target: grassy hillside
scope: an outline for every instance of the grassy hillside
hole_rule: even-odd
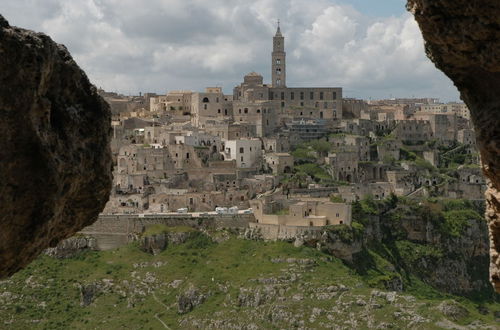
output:
[[[181,245],[171,245],[163,252],[155,256],[142,252],[135,243],[113,251],[97,252],[84,252],[70,259],[57,259],[43,255],[27,268],[6,281],[0,282],[0,329],[143,329],[242,328],[246,329],[319,328],[374,328],[379,327],[436,329],[456,324],[471,324],[495,327],[495,313],[500,314],[500,305],[490,301],[478,303],[464,298],[444,295],[416,280],[406,293],[385,292],[370,286],[371,276],[379,276],[368,271],[361,275],[338,259],[304,246],[297,248],[287,242],[264,242],[239,239],[232,235],[220,243],[216,243],[200,232]],[[390,266],[384,258],[371,251],[375,270]],[[457,301],[444,307],[443,302]]]

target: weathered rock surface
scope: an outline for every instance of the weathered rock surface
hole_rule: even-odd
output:
[[[160,233],[141,237],[140,242],[140,248],[144,251],[156,255],[165,250],[169,244],[178,245],[186,242],[190,237],[192,233],[190,232],[163,232],[165,233]]]
[[[455,321],[468,316],[469,314],[468,310],[455,301],[451,300],[453,301],[443,301],[438,307],[439,310],[447,317]]]
[[[202,304],[206,300],[207,296],[201,293],[195,288],[191,287],[186,291],[178,297],[178,313],[183,314],[187,313],[193,310],[197,306]]]
[[[490,179],[489,187],[486,193],[487,207],[486,215],[489,225],[491,252],[490,279],[496,290],[500,292],[500,176],[500,8],[500,2],[488,0],[471,1],[465,0],[408,0],[407,8],[413,13],[423,33],[427,55],[454,83],[461,93],[461,97],[469,107],[476,132],[478,146],[480,150],[484,174]]]
[[[46,249],[44,252],[45,254],[55,258],[69,258],[73,257],[80,252],[87,250],[97,250],[97,244],[96,239],[92,237],[75,236],[64,240],[60,241],[56,247]]]
[[[93,222],[107,201],[112,181],[111,171],[112,167],[110,149],[110,112],[108,106],[90,83],[84,72],[76,64],[65,47],[55,43],[46,35],[10,26],[6,20],[0,16],[0,129],[2,136],[0,143],[0,243],[0,278],[11,275],[27,264],[46,248],[55,245],[61,240],[71,236],[77,231]]]

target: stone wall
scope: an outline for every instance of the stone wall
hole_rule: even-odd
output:
[[[184,226],[196,228],[211,229],[234,228],[241,229],[248,228],[248,224],[255,221],[253,214],[223,215],[213,215],[198,217],[194,217],[190,214],[178,214],[174,215],[147,215],[143,216],[137,215],[100,215],[97,221],[93,224],[84,228],[80,233],[96,238],[96,245],[98,250],[106,250],[116,248],[126,244],[138,233],[143,232],[147,226],[157,224],[161,224],[172,227],[177,226]]]
[[[255,223],[249,223],[249,227],[259,231],[263,239],[268,240],[291,240],[301,236],[305,236],[309,238],[315,238],[319,239],[324,230],[324,227],[310,227],[300,226],[278,225]]]

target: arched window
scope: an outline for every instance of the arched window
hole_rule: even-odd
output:
[[[258,108],[256,112],[259,113],[262,111],[259,109]]]
[[[204,97],[202,101],[204,103],[209,103],[209,101],[208,97]]]

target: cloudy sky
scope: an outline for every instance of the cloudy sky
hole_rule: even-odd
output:
[[[445,101],[459,100],[456,88],[425,56],[421,34],[412,16],[405,11],[405,0],[184,0],[0,0],[0,12],[11,24],[43,32],[51,36],[55,41],[66,45],[79,65],[85,70],[94,84],[107,90],[130,94],[149,91],[161,93],[177,89],[201,90],[207,86],[221,86],[230,94],[234,85],[240,83],[244,74],[254,70],[264,75],[265,82],[270,80],[270,55],[277,18],[281,20],[282,31],[286,38],[287,64],[287,86],[306,86],[343,87],[345,96],[362,98],[417,97],[438,97]]]

